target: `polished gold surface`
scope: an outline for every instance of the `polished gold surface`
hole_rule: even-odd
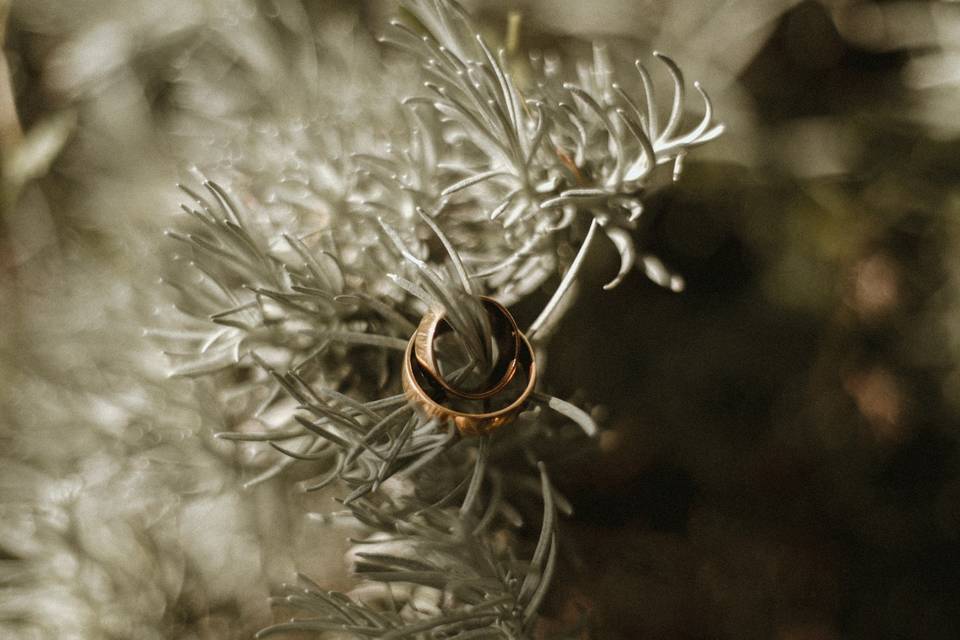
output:
[[[483,297],[482,301],[490,314],[495,333],[506,331],[504,343],[510,348],[499,352],[491,378],[496,380],[486,388],[476,391],[465,391],[452,386],[440,373],[437,365],[434,343],[440,331],[449,330],[442,313],[428,312],[409,341],[404,357],[402,383],[408,399],[425,415],[454,423],[463,435],[474,435],[487,433],[513,421],[524,410],[536,384],[536,366],[533,350],[529,342],[518,328],[511,314],[493,298]],[[458,400],[479,401],[486,404],[496,401],[506,402],[505,406],[495,410],[467,411],[453,408]],[[501,398],[518,375],[525,376],[526,382],[515,398]]]
[[[448,382],[440,369],[435,348],[435,340],[445,332],[452,330],[442,311],[429,311],[422,319],[413,337],[415,357],[425,372],[450,395],[466,400],[485,400],[491,398],[508,386],[517,373],[517,359],[519,354],[521,333],[514,319],[507,309],[493,298],[481,295],[480,299],[488,313],[493,334],[498,346],[496,362],[489,376],[497,381],[479,390],[465,390]]]

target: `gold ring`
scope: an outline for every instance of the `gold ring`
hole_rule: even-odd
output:
[[[434,347],[435,340],[444,333],[453,330],[442,311],[430,311],[423,317],[414,335],[414,354],[421,367],[450,395],[469,400],[482,400],[490,398],[504,389],[516,375],[521,333],[512,316],[506,308],[494,299],[486,296],[480,296],[481,303],[486,307],[490,317],[492,334],[497,342],[498,356],[494,367],[488,377],[498,381],[478,391],[468,391],[455,387],[447,382],[440,369]]]
[[[432,367],[433,356],[426,358],[423,349],[425,338],[422,334],[439,324],[440,319],[430,318],[428,313],[408,343],[405,353],[402,372],[402,384],[407,398],[426,416],[447,421],[452,420],[460,432],[465,435],[476,435],[490,432],[513,421],[525,408],[536,384],[537,372],[533,349],[526,337],[517,329],[513,330],[518,346],[506,367],[507,373],[489,389],[479,392],[477,398],[472,398],[455,389],[451,392],[442,382],[442,378]],[[518,374],[525,374],[526,380],[523,389],[517,393],[516,397],[504,399],[506,405],[495,410],[468,411],[449,406],[459,398],[480,402],[485,406],[505,391]],[[515,322],[507,310],[490,298],[481,299],[499,313],[503,313],[512,327],[516,327]],[[417,351],[418,341],[421,347],[419,357]],[[504,359],[502,352],[497,362]]]

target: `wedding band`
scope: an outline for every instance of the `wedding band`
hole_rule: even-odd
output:
[[[500,353],[496,369],[505,369],[501,378],[488,389],[472,393],[475,398],[449,386],[434,368],[435,356],[425,349],[427,339],[434,339],[442,318],[425,316],[417,330],[408,342],[405,352],[401,379],[404,391],[409,401],[417,407],[420,412],[428,417],[453,422],[463,435],[475,435],[488,433],[513,421],[525,408],[536,384],[536,364],[532,347],[527,339],[519,330],[509,312],[493,299],[484,297],[485,304],[497,314],[502,313],[509,324],[518,348],[512,353]],[[514,398],[502,399],[507,404],[498,410],[470,412],[456,409],[449,405],[459,399],[487,402],[497,399],[508,387],[518,374],[526,375],[525,385]],[[510,358],[505,366],[500,361]]]
[[[414,335],[414,354],[423,370],[434,377],[436,382],[450,395],[469,400],[482,400],[490,398],[504,389],[516,375],[521,333],[512,316],[506,308],[494,299],[486,296],[480,296],[481,303],[487,308],[493,335],[497,342],[498,351],[496,363],[488,378],[498,380],[480,391],[468,391],[455,387],[446,380],[438,365],[434,343],[439,336],[452,329],[443,311],[430,311],[422,319]]]

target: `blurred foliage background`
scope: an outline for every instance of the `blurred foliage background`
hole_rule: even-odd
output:
[[[470,3],[492,34],[505,33],[509,11],[521,16],[520,47],[579,55],[598,37],[621,64],[662,49],[708,89],[728,130],[721,140],[689,156],[683,179],[652,194],[646,216],[651,247],[686,278],[684,293],[665,292],[636,274],[611,293],[600,290],[618,264],[613,248],[593,253],[589,284],[551,347],[551,375],[605,419],[599,446],[552,473],[576,510],[562,525],[567,545],[546,614],[560,627],[587,614],[589,638],[775,638],[784,640],[960,637],[960,175],[960,3],[915,1],[667,0],[492,0]],[[295,499],[276,486],[240,493],[236,459],[208,438],[203,403],[161,377],[163,359],[141,337],[142,328],[163,323],[157,292],[166,216],[177,207],[176,180],[203,142],[184,125],[189,103],[170,78],[185,51],[218,30],[242,28],[250,11],[281,15],[293,4],[303,9],[335,71],[364,74],[373,34],[396,9],[388,2],[152,2],[31,0],[9,4],[4,49],[11,80],[0,99],[4,170],[0,255],[3,339],[0,343],[1,563],[0,620],[27,638],[37,614],[64,630],[81,618],[89,637],[244,637],[266,620],[266,592],[297,560],[341,582],[340,537],[294,519]],[[392,79],[367,76],[365,87]]]

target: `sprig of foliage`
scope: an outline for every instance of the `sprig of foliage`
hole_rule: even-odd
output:
[[[281,188],[255,191],[244,186],[244,163],[236,164],[238,195],[208,180],[205,196],[186,187],[191,230],[169,233],[187,249],[170,280],[187,320],[173,375],[209,379],[242,428],[217,434],[225,440],[266,443],[277,455],[247,486],[272,479],[294,463],[308,465],[316,474],[301,485],[307,492],[342,483],[347,514],[368,531],[354,549],[355,574],[373,584],[417,585],[437,593],[437,607],[426,614],[399,606],[376,606],[313,586],[289,587],[281,602],[312,615],[265,629],[262,636],[289,631],[339,632],[364,637],[527,637],[556,566],[556,507],[567,503],[552,490],[542,462],[539,478],[501,466],[506,459],[541,460],[545,443],[561,441],[562,426],[574,422],[591,436],[598,430],[587,412],[538,390],[528,411],[502,433],[478,439],[463,438],[453,427],[422,416],[400,391],[399,358],[418,318],[428,309],[444,310],[470,366],[489,366],[490,327],[477,295],[488,294],[509,304],[540,287],[559,269],[558,246],[580,245],[555,290],[527,332],[538,348],[563,315],[586,255],[602,232],[621,253],[621,267],[610,288],[639,263],[662,284],[677,289],[679,281],[650,256],[639,256],[632,235],[657,166],[673,162],[675,178],[689,149],[719,136],[708,97],[700,124],[681,134],[685,84],[676,63],[660,55],[674,82],[674,100],[662,127],[648,72],[637,64],[644,101],[635,100],[615,82],[606,51],[596,47],[593,63],[577,69],[577,83],[564,83],[561,70],[546,57],[533,61],[535,82],[518,83],[502,51],[495,55],[461,6],[451,0],[404,2],[409,21],[395,23],[389,41],[414,54],[423,66],[426,93],[405,100],[399,129],[385,134],[390,143],[348,145],[362,136],[345,136],[311,162],[299,144],[295,163],[281,153]],[[543,528],[529,562],[519,562],[497,533],[522,522],[512,497],[533,487],[544,499]],[[295,124],[296,140],[331,141],[330,126],[320,121]]]
[[[656,104],[651,76],[638,59],[636,65],[644,100],[635,99],[616,80],[605,48],[596,46],[592,64],[577,67],[577,82],[564,82],[560,66],[541,57],[533,59],[536,81],[522,87],[511,74],[503,50],[495,54],[462,7],[454,1],[411,0],[403,4],[417,21],[412,27],[397,20],[387,41],[419,56],[428,79],[423,83],[430,95],[407,100],[432,107],[442,122],[451,126],[459,157],[446,164],[461,174],[456,181],[445,183],[440,195],[456,204],[479,203],[491,220],[499,221],[513,250],[483,269],[477,277],[490,277],[506,269],[518,276],[529,260],[536,260],[554,249],[548,238],[569,228],[580,213],[591,215],[621,252],[622,268],[607,288],[616,286],[638,261],[630,232],[643,210],[642,198],[658,166],[673,162],[673,178],[678,179],[688,150],[719,137],[724,126],[713,122],[713,104],[698,82],[694,84],[704,103],[704,117],[691,129],[681,134],[686,86],[680,67],[665,54],[654,54],[667,67],[675,89],[667,121],[662,123]],[[679,280],[662,276],[656,266],[645,270],[659,283],[676,289]],[[542,269],[541,279],[550,273]]]
[[[460,510],[423,505],[413,500],[382,500],[377,504],[365,499],[350,503],[350,515],[376,532],[357,544],[352,554],[356,575],[371,583],[353,599],[324,589],[301,574],[301,585],[284,585],[284,593],[274,603],[308,613],[310,618],[298,618],[266,628],[258,634],[258,639],[286,632],[339,632],[350,636],[389,639],[425,637],[462,638],[526,638],[535,623],[537,611],[555,570],[557,561],[556,500],[543,464],[539,467],[545,509],[539,539],[529,561],[521,562],[489,533],[491,503],[480,518],[474,515],[471,492]],[[423,587],[430,596],[429,608],[418,607],[411,585]]]

